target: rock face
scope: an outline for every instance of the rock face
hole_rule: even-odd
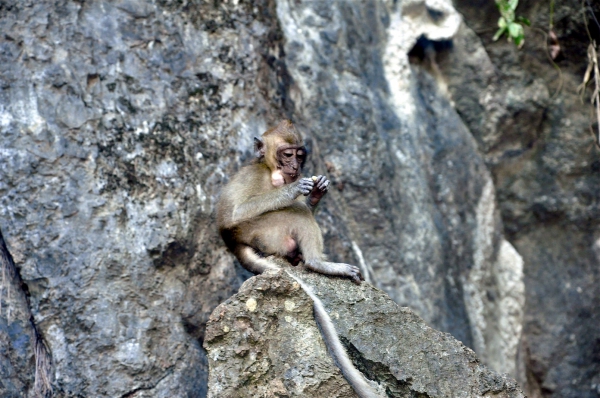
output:
[[[0,391],[5,396],[11,396],[20,392],[30,391],[42,396],[49,391],[49,380],[44,380],[40,377],[50,364],[51,360],[33,322],[27,295],[27,286],[23,284],[0,231],[0,314],[4,314],[0,318],[0,354],[2,359],[0,371]]]
[[[527,395],[535,397],[596,397],[600,395],[600,267],[600,222],[600,150],[596,142],[597,124],[593,108],[589,102],[593,83],[582,98],[578,91],[588,64],[587,49],[590,42],[584,21],[588,24],[591,39],[600,42],[600,27],[597,23],[600,7],[599,2],[591,2],[565,1],[556,7],[553,20],[561,51],[553,64],[548,58],[546,37],[551,16],[549,3],[521,0],[516,13],[531,19],[533,29],[526,29],[526,44],[521,51],[504,40],[492,42],[493,31],[487,31],[496,21],[498,14],[493,3],[455,0],[456,7],[464,16],[464,23],[454,38],[452,47],[429,43],[440,72],[439,77],[447,85],[449,96],[472,133],[492,173],[498,196],[499,206],[508,238],[523,257],[526,298],[523,353],[527,368]]]
[[[522,264],[520,256],[502,237],[502,226],[496,209],[492,179],[477,152],[475,142],[433,78],[420,67],[411,67],[407,54],[422,35],[437,40],[451,37],[459,27],[460,18],[448,3],[414,2],[396,4],[340,2],[326,8],[311,2],[292,6],[286,2],[278,2],[278,14],[285,35],[286,63],[294,82],[292,89],[297,118],[320,144],[315,152],[323,161],[314,165],[317,171],[328,170],[335,188],[318,216],[333,260],[360,264],[368,279],[402,305],[410,306],[430,324],[457,337],[490,363],[495,360],[496,369],[515,375],[523,303]],[[313,38],[312,29],[321,29],[320,41]]]
[[[424,396],[433,397],[524,397],[514,382],[487,369],[479,363],[474,352],[452,337],[431,328],[410,310],[399,306],[383,292],[366,283],[356,286],[347,280],[327,277],[306,271],[287,269],[276,273],[254,277],[244,283],[238,293],[216,308],[208,323],[205,342],[210,366],[208,397],[357,397],[329,355],[313,317],[312,300],[288,273],[302,279],[322,301],[355,364],[381,391],[381,396],[394,397]]]
[[[0,204],[0,227],[20,277],[1,279],[0,366],[0,396],[34,396],[33,341],[25,339],[31,318],[53,361],[47,372],[56,396],[203,397],[207,394],[207,357],[202,345],[209,315],[219,303],[231,296],[248,276],[226,251],[215,229],[213,211],[221,186],[250,156],[252,138],[284,117],[293,119],[305,134],[312,153],[306,174],[327,173],[334,184],[317,215],[330,258],[360,265],[368,280],[399,304],[410,307],[430,326],[455,336],[495,370],[525,376],[524,358],[529,358],[528,368],[538,376],[559,360],[552,357],[519,356],[524,300],[522,257],[505,238],[499,212],[494,185],[481,149],[482,129],[475,129],[476,116],[460,118],[447,97],[454,86],[423,62],[410,63],[408,54],[422,38],[436,43],[462,37],[461,18],[448,1],[417,0],[348,2],[245,1],[97,0],[8,0],[0,2]],[[568,269],[541,267],[545,258],[528,251],[528,241],[542,232],[531,230],[532,235],[513,235],[536,272],[556,273],[558,285]],[[542,117],[536,106],[549,99],[543,87],[532,81],[527,103],[533,119]],[[594,279],[583,273],[572,277],[587,283],[585,307],[593,321]],[[512,235],[520,217],[530,220],[535,209],[549,208],[525,206],[509,220],[508,229]],[[542,287],[530,294],[530,303],[543,304]],[[345,388],[332,367],[332,386]],[[555,329],[543,327],[539,335],[548,337]],[[534,330],[535,308],[531,308],[529,326]],[[590,343],[588,363],[593,363],[594,345]],[[583,265],[594,264],[588,250]],[[557,258],[559,245],[546,258]]]

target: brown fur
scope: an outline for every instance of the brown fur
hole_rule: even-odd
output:
[[[272,187],[270,170],[263,162],[244,167],[232,179],[222,192],[217,211],[217,222],[222,236],[229,249],[239,258],[243,265],[251,271],[257,273],[261,272],[251,265],[244,263],[245,256],[239,257],[240,251],[244,246],[248,246],[265,255],[273,255],[289,258],[293,256],[286,238],[291,237],[304,247],[303,257],[322,261],[323,244],[321,231],[307,203],[305,197],[301,195],[294,199],[290,196],[278,195],[290,185],[279,188]],[[270,202],[272,206],[261,206]],[[267,211],[259,213],[263,209]]]
[[[277,126],[265,132],[262,136],[262,141],[257,139],[258,162],[241,169],[223,190],[217,208],[217,221],[220,233],[228,247],[238,258],[242,265],[252,272],[260,273],[269,268],[279,268],[266,266],[264,262],[258,263],[248,256],[247,246],[251,248],[259,255],[284,257],[296,264],[301,258],[309,269],[325,274],[350,277],[358,284],[362,278],[357,267],[339,263],[324,262],[322,233],[313,216],[314,206],[325,193],[328,182],[323,175],[317,179],[322,188],[315,187],[312,179],[299,179],[298,173],[286,174],[286,164],[294,164],[294,168],[299,164],[291,162],[277,150],[291,146],[303,151],[302,138],[289,120],[284,120]],[[275,176],[283,164],[285,183],[280,179],[276,181]]]

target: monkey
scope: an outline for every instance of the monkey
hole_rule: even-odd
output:
[[[234,254],[244,268],[255,274],[281,269],[280,258],[293,266],[303,263],[306,268],[321,274],[351,278],[354,283],[360,284],[363,278],[358,267],[352,265],[325,261],[322,234],[314,216],[315,208],[328,190],[330,182],[324,175],[301,179],[300,174],[307,157],[307,150],[300,135],[291,120],[283,120],[276,126],[264,132],[260,138],[254,137],[255,159],[253,163],[242,168],[223,189],[217,205],[217,224],[220,233],[229,250]],[[315,316],[329,351],[346,379],[361,398],[374,398],[381,397],[367,382],[363,375],[353,365],[341,343],[333,324],[322,303],[309,287],[295,276],[288,273],[313,300]]]
[[[290,120],[284,120],[275,127],[268,130],[262,135],[262,139],[255,137],[255,150],[257,160],[252,164],[241,169],[231,180],[223,190],[217,208],[217,224],[224,241],[243,266],[253,273],[258,274],[278,266],[264,259],[272,254],[288,259],[294,266],[302,260],[308,269],[322,274],[349,277],[357,284],[363,279],[358,267],[346,264],[328,262],[324,260],[322,234],[313,214],[318,203],[327,192],[330,182],[325,176],[320,175],[314,180],[310,178],[300,178],[300,172],[306,160],[306,149],[299,134]],[[257,252],[261,258],[257,261],[256,256]]]

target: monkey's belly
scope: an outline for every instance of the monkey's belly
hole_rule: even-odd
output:
[[[321,232],[310,210],[292,208],[266,213],[246,223],[238,230],[246,232],[241,236],[237,236],[238,241],[254,248],[265,255],[276,255],[288,258],[293,263],[297,263],[302,260],[302,254],[318,251],[322,252],[322,243]]]

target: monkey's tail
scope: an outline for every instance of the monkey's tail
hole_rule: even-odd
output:
[[[286,271],[292,278],[296,280],[313,301],[315,318],[320,327],[322,335],[330,354],[346,379],[360,398],[384,398],[381,394],[377,393],[373,387],[369,385],[364,376],[353,364],[341,342],[331,319],[325,309],[320,299],[313,293],[311,288],[300,279]]]

